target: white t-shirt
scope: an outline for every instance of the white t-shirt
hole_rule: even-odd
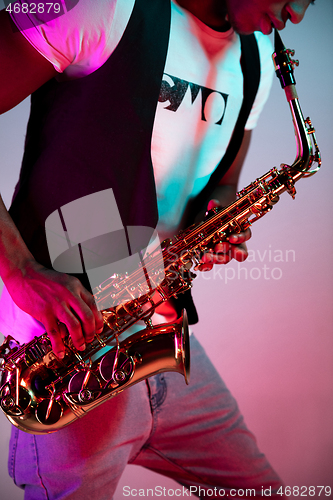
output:
[[[189,198],[199,193],[207,183],[211,174],[225,153],[240,110],[243,94],[243,80],[240,62],[240,39],[231,29],[226,32],[217,32],[208,27],[172,0],[170,37],[160,97],[156,112],[152,141],[152,156],[157,192],[159,215],[158,231],[162,239],[176,233],[182,215]],[[83,77],[93,72],[106,62],[118,44],[129,20],[135,0],[81,0],[74,8],[63,15],[45,24],[37,25],[35,15],[29,14],[32,27],[21,31],[27,40],[46,58],[51,62],[59,73],[59,81]],[[41,324],[37,333],[35,320],[27,319],[13,303],[9,304],[9,297],[5,290],[1,301],[0,314],[0,330],[4,335],[11,334],[20,341],[25,342],[44,330]],[[273,65],[271,60],[272,48],[269,38],[260,33],[256,33],[260,53],[261,75],[259,90],[246,126],[248,130],[253,129],[269,93],[273,72]],[[11,14],[18,27],[22,27],[22,14]]]

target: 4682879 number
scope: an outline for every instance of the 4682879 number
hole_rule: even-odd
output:
[[[332,490],[330,486],[286,486],[282,487],[282,486],[278,489],[277,494],[280,495],[290,496],[311,497],[331,496]]]
[[[17,14],[21,13],[26,14],[44,14],[42,13],[51,14],[59,14],[61,9],[61,4],[59,3],[47,2],[49,3],[32,3],[11,3],[6,7],[6,11]]]

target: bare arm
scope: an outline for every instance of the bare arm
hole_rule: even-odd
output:
[[[51,63],[35,50],[19,31],[14,31],[8,12],[3,9],[0,13],[0,114],[9,110],[18,104],[47,81],[56,75],[56,71]]]
[[[13,299],[18,306],[43,324],[52,341],[54,352],[61,357],[63,350],[63,344],[61,339],[67,332],[65,324],[77,349],[84,349],[85,343],[91,341],[96,330],[100,332],[103,326],[101,314],[97,309],[92,296],[81,284],[76,278],[48,269],[37,263],[25,244],[0,197],[0,274],[7,288]],[[30,45],[21,33],[13,31],[7,11],[0,11],[0,113],[4,113],[19,103],[48,80],[55,76],[56,72],[52,65]]]

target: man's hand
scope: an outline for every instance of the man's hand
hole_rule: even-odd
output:
[[[6,280],[6,286],[15,303],[24,311],[42,323],[51,341],[54,353],[61,359],[64,355],[64,345],[62,339],[69,333],[75,347],[79,350],[84,350],[87,343],[92,341],[96,332],[101,333],[103,326],[103,320],[101,312],[97,308],[93,296],[85,289],[77,278],[48,269],[31,259],[23,269],[17,270]]]
[[[202,257],[199,269],[201,271],[208,271],[212,269],[215,264],[227,264],[230,260],[234,259],[241,263],[248,257],[247,247],[245,242],[251,238],[251,231],[248,227],[245,232],[235,233],[230,236],[228,241],[216,244],[210,251],[205,253]],[[207,209],[208,211],[216,207],[220,207],[219,202],[214,199],[209,202]]]
[[[93,340],[95,333],[100,333],[103,328],[103,321],[102,314],[97,308],[94,298],[83,286],[79,280],[74,277],[48,269],[37,262],[27,247],[9,214],[0,195],[0,275],[9,293],[17,306],[43,324],[52,344],[53,351],[61,359],[64,355],[64,345],[62,339],[69,333],[75,347],[79,350],[84,350],[86,344]]]

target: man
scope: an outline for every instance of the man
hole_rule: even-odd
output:
[[[162,20],[170,2],[150,2],[112,1],[91,8],[91,2],[82,0],[77,6],[60,18],[24,30],[21,14],[12,17],[23,33],[14,32],[7,13],[1,11],[1,68],[0,111],[5,112],[35,91],[21,178],[11,210],[17,229],[3,206],[1,212],[2,230],[0,272],[6,287],[2,309],[2,328],[22,342],[45,330],[50,336],[55,354],[63,358],[62,336],[69,332],[77,349],[82,350],[103,327],[102,318],[91,295],[77,278],[51,270],[50,258],[45,251],[45,222],[52,213],[67,204],[101,191],[106,176],[106,186],[114,188],[124,225],[154,225],[153,207],[149,207],[154,182],[143,167],[150,164],[149,158],[126,172],[122,157],[129,153],[139,158],[138,147],[150,143],[153,118],[152,151],[161,239],[177,232],[190,201],[202,192],[216,166],[224,155],[241,109],[243,84],[238,33],[249,34],[256,30],[268,35],[273,26],[281,30],[288,19],[295,23],[301,20],[310,1],[283,2],[265,1],[206,1],[184,0],[171,3],[171,25],[166,27]],[[175,478],[182,484],[206,488],[256,488],[258,496],[268,486],[278,491],[280,483],[244,425],[234,401],[193,337],[192,381],[189,388],[179,389],[174,374],[158,377],[134,387],[95,410],[81,421],[53,435],[34,437],[17,431],[13,432],[10,471],[16,482],[26,488],[26,498],[111,498],[122,471],[127,462],[140,464]],[[158,85],[148,82],[150,106],[154,112],[142,132],[132,113],[133,131],[127,120],[133,108],[129,107],[120,122],[122,111],[117,108],[118,80],[124,88],[122,103],[127,90],[142,91],[134,78],[121,81],[130,64],[125,64],[126,42],[134,53],[133,64],[147,60],[152,38],[147,39],[143,61],[133,42],[139,34],[146,38],[145,27],[139,23],[150,18],[169,42],[168,51],[157,35],[159,74],[157,68],[150,76]],[[258,36],[262,76],[258,93],[241,146],[232,165],[207,200],[210,209],[215,204],[228,205],[233,199],[238,177],[256,119],[266,97],[271,73],[267,61],[270,48],[262,36]],[[247,251],[242,245],[250,236],[248,232],[230,237],[230,245],[218,245],[202,258],[202,270],[209,270],[213,264],[226,263],[231,256],[243,261]],[[126,143],[111,169],[117,175],[100,171],[97,177],[93,164],[103,149],[102,160],[117,150],[117,143],[133,133],[133,141]],[[82,156],[76,144],[102,125],[91,142],[97,151],[85,149]],[[182,112],[197,106],[198,118],[188,133],[191,115]],[[116,185],[118,177],[133,195],[126,197]],[[24,327],[11,332],[9,316]],[[107,134],[112,138],[111,152],[104,150]],[[208,104],[213,98],[218,104],[219,114]],[[138,65],[137,80],[147,74]],[[145,101],[138,124],[148,109]],[[93,89],[101,89],[102,101]],[[107,100],[107,117],[102,108]]]

